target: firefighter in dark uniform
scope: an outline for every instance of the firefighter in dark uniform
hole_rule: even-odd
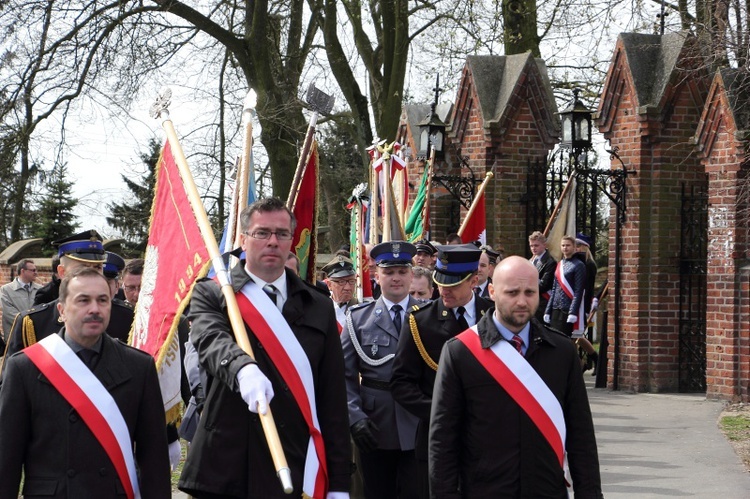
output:
[[[476,296],[474,289],[478,281],[477,272],[481,250],[472,244],[438,246],[438,256],[433,278],[438,286],[440,298],[412,312],[403,325],[394,362],[390,386],[394,400],[419,419],[415,449],[418,471],[416,479],[420,488],[419,497],[427,499],[429,495],[427,457],[430,410],[438,359],[445,342],[475,324],[492,305],[492,301]]]
[[[58,332],[63,325],[57,309],[57,300],[36,306],[18,315],[15,320],[8,339],[5,354],[8,357],[47,336]],[[60,257],[60,263],[58,271],[60,278],[64,277],[66,269],[70,271],[81,266],[89,266],[104,272],[104,266],[107,261],[107,255],[103,248],[101,236],[94,230],[89,230],[52,243],[58,247],[58,253]],[[133,309],[123,302],[112,302],[111,318],[107,333],[111,336],[127,342],[134,315]]]
[[[359,450],[366,499],[390,499],[419,497],[415,481],[416,465],[414,452],[417,418],[394,401],[389,386],[394,356],[403,324],[409,311],[417,307],[419,302],[409,295],[412,273],[412,258],[416,252],[415,246],[405,241],[392,241],[376,245],[371,251],[382,292],[377,301],[366,303],[352,308],[346,318],[346,324],[340,336],[344,355],[349,418],[353,440]]]

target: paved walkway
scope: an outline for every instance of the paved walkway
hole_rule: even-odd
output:
[[[723,408],[722,402],[706,400],[704,395],[673,394],[632,394],[592,388],[593,382],[587,380],[597,439],[604,494],[607,499],[627,498],[688,497],[732,499],[745,499],[750,497],[750,474],[744,468],[740,460],[718,428],[718,417]]]
[[[633,394],[593,388],[593,377],[585,374],[596,431],[604,494],[607,499],[685,497],[731,499],[750,499],[750,476],[718,428],[717,421],[723,407],[722,402],[706,400],[704,395],[668,394]],[[183,499],[187,496],[177,492],[173,497]]]

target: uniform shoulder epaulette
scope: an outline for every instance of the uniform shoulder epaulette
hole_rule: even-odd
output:
[[[46,310],[50,306],[51,306],[53,302],[47,302],[49,303],[45,303],[37,305],[31,308],[26,311],[21,313],[22,316],[26,316]]]
[[[132,310],[134,310],[134,308],[131,304],[127,302],[117,298],[113,298],[112,300],[112,304],[118,306]]]
[[[349,311],[353,312],[363,310],[368,307],[374,305],[375,301],[368,301],[360,303],[354,305],[349,308]]]
[[[419,315],[420,313],[430,309],[433,307],[431,306],[436,306],[437,301],[432,301],[422,304],[417,304],[413,306],[408,310],[413,314]]]

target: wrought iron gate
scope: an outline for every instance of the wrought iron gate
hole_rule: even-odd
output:
[[[575,170],[571,157],[565,150],[560,150],[546,159],[540,159],[527,164],[527,190],[523,199],[526,205],[526,235],[536,230],[543,231],[571,175]],[[596,180],[586,175],[577,175],[576,202],[576,230],[592,237],[593,245],[591,250],[594,254],[597,229],[597,202],[599,194],[596,187]],[[531,257],[530,250],[526,248],[527,257]]]
[[[708,199],[705,187],[682,185],[680,277],[679,342],[679,384],[678,388],[680,392],[706,392],[706,294],[707,248],[707,209]]]

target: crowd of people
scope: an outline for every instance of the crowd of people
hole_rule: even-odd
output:
[[[233,333],[226,296],[215,279],[198,280],[178,329],[184,363],[182,394],[186,409],[181,426],[166,424],[153,358],[126,344],[141,289],[142,260],[126,261],[104,250],[100,236],[91,230],[57,242],[59,263],[41,304],[33,304],[41,292],[33,260],[18,261],[15,280],[0,289],[6,347],[0,383],[0,421],[19,421],[0,428],[0,499],[18,497],[171,497],[170,472],[180,461],[180,437],[190,443],[177,486],[194,498],[286,498],[263,430],[272,413],[291,478],[291,497],[391,499],[400,498],[567,497],[571,488],[579,498],[602,498],[596,440],[576,343],[595,360],[596,352],[583,333],[587,315],[597,304],[592,298],[596,269],[585,234],[563,237],[560,263],[548,254],[545,236],[537,231],[528,236],[532,259],[504,255],[490,246],[449,237],[448,243],[391,241],[365,247],[363,262],[372,281],[364,283],[346,248],[323,267],[324,282],[308,283],[299,278],[299,262],[291,248],[296,219],[280,199],[265,197],[241,213],[243,260],[230,270],[230,282],[253,355],[240,346]],[[356,289],[365,283],[373,298],[359,302]]]

